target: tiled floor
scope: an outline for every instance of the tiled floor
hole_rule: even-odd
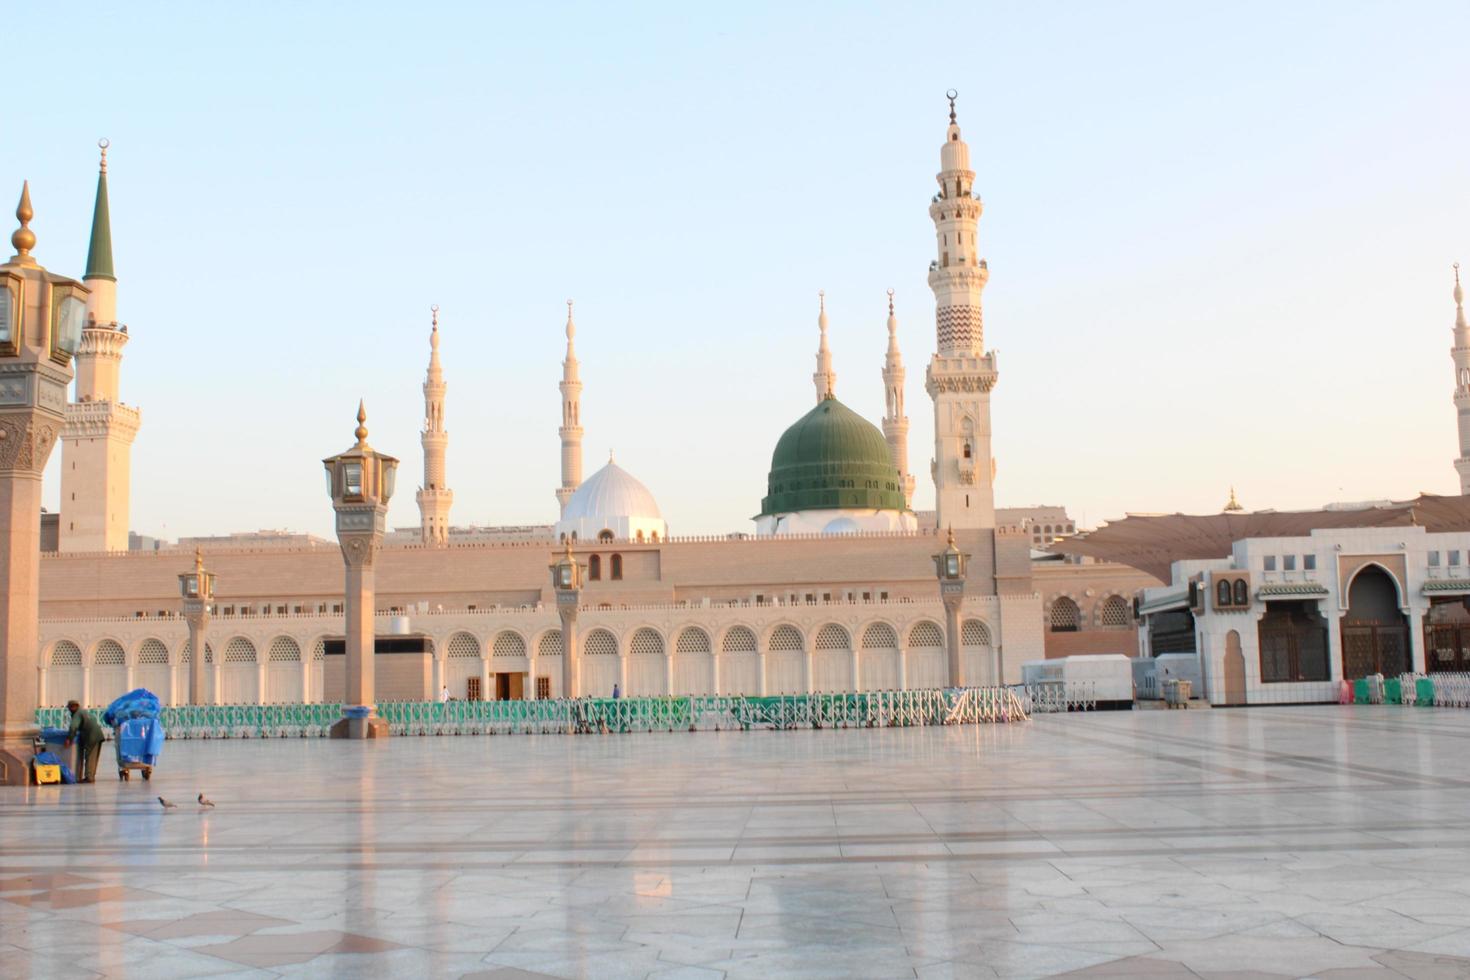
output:
[[[383,976],[744,978],[799,977],[923,978],[1044,976],[1418,978],[1470,977],[1470,713],[1383,706],[1054,715],[1024,725],[875,731],[393,739],[382,743],[290,741],[169,743],[154,781],[0,791],[0,976]],[[203,789],[219,806],[205,811],[191,801]],[[153,798],[160,792],[181,805],[166,813]]]

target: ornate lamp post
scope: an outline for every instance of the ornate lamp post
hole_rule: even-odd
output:
[[[214,574],[205,570],[201,552],[196,548],[194,570],[178,575],[185,619],[188,624],[191,656],[189,666],[187,703],[197,705],[205,703],[204,675],[207,644],[206,635],[214,598]]]
[[[947,548],[933,557],[939,582],[941,599],[946,613],[946,640],[948,660],[948,681],[950,687],[964,687],[966,682],[962,652],[961,620],[960,616],[965,590],[966,565],[969,555],[959,551],[956,545],[952,526],[949,530]]]
[[[0,267],[0,784],[26,784],[39,694],[38,652],[39,572],[42,472],[63,426],[68,386],[73,377],[72,358],[80,343],[85,322],[87,289],[76,281],[46,272],[31,255],[37,236],[27,227],[34,214],[26,184],[15,212],[21,227],[10,236],[17,253]]]
[[[565,698],[575,698],[580,696],[580,666],[576,627],[577,615],[583,570],[573,555],[570,539],[567,539],[564,557],[551,564],[552,583],[556,596],[557,609],[561,625],[562,647],[562,668],[561,695]]]
[[[376,717],[374,656],[375,650],[375,561],[384,532],[387,507],[395,486],[397,459],[375,451],[366,443],[365,410],[361,402],[357,415],[356,444],[342,453],[324,460],[328,489],[336,515],[336,530],[345,564],[344,582],[346,685],[344,704],[345,717],[331,727],[331,737],[362,738],[387,737],[387,723]]]

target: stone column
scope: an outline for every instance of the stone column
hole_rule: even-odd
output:
[[[757,650],[757,695],[763,697],[767,695],[766,669],[766,651],[761,651]]]
[[[487,701],[496,700],[497,694],[492,688],[492,681],[489,669],[490,663],[488,657],[482,655],[478,660],[479,668],[479,677],[481,684],[481,699]]]
[[[721,669],[723,658],[720,653],[712,651],[711,655],[712,665],[712,692],[715,697],[721,696]]]
[[[960,615],[963,598],[963,585],[958,589],[951,588],[953,583],[945,582],[941,585],[943,603],[946,615],[946,644],[948,659],[948,686],[953,687],[962,687],[966,685],[963,658]]]
[[[375,584],[374,549],[357,539],[344,543],[343,552],[346,562],[344,606],[345,614],[345,705],[375,707],[375,696],[374,626]]]
[[[92,668],[85,658],[82,669],[82,679],[80,701],[83,707],[88,708],[92,707],[91,676],[92,672]]]
[[[675,693],[674,686],[675,673],[674,668],[674,651],[670,650],[666,650],[665,673],[665,693],[671,696]]]
[[[899,650],[898,677],[898,690],[908,690],[907,673],[907,663],[908,651],[907,647],[900,645]]]
[[[44,706],[48,704],[48,669],[44,665],[39,668],[38,675],[37,700],[38,706]]]
[[[188,625],[191,655],[189,665],[187,703],[194,705],[213,703],[213,698],[206,699],[205,673],[207,668],[205,661],[205,652],[207,644],[207,630],[210,617],[206,604],[200,603],[196,609],[189,609],[186,603],[186,621]]]
[[[312,703],[311,683],[312,675],[312,651],[308,649],[302,652],[302,658],[300,664],[300,686],[302,703]]]
[[[38,624],[41,487],[41,470],[60,428],[59,417],[36,432],[31,412],[20,416],[0,415],[0,527],[0,658],[0,784],[23,785],[30,779],[27,763],[31,756],[31,733],[36,729],[35,716],[38,705]]]
[[[815,637],[807,636],[803,644],[802,679],[802,689],[804,693],[809,694],[813,693],[814,668],[814,649]]]
[[[629,696],[628,685],[628,668],[629,656],[626,651],[620,651],[617,656],[618,664],[618,681],[620,693],[625,697]]]
[[[528,664],[527,679],[527,683],[524,689],[524,700],[537,700],[536,686],[537,664],[536,658],[528,647],[527,658]]]
[[[861,675],[861,654],[859,646],[855,646],[850,652],[850,660],[851,676],[854,692],[862,692]]]
[[[257,704],[268,704],[269,672],[269,650],[264,651],[265,660],[261,660],[262,651],[257,648],[257,662],[256,666],[257,680]]]
[[[574,591],[563,592],[557,591],[557,609],[561,624],[563,650],[562,655],[562,686],[561,695],[565,698],[575,698],[580,696],[580,655],[578,639],[576,630],[578,593]]]

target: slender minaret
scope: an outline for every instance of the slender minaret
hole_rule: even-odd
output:
[[[889,446],[891,459],[899,474],[906,507],[911,510],[915,479],[908,469],[908,456],[907,437],[909,424],[904,405],[904,389],[906,373],[902,360],[897,338],[898,323],[894,307],[894,290],[888,289],[888,344],[882,376],[884,385],[886,410],[882,422],[882,428]]]
[[[421,534],[424,543],[443,545],[448,541],[449,514],[453,500],[453,493],[446,485],[446,451],[448,435],[444,427],[444,400],[446,388],[439,355],[438,304],[431,306],[432,323],[430,341],[431,353],[423,390],[425,399],[425,423],[421,436],[424,470],[423,484],[416,496],[421,513]]]
[[[956,92],[949,91],[950,120],[941,154],[940,191],[931,202],[930,215],[936,227],[937,260],[931,263],[928,280],[936,301],[937,351],[926,372],[926,388],[935,406],[935,453],[932,463],[938,527],[985,528],[994,527],[993,464],[991,455],[990,392],[998,378],[995,355],[984,350],[981,295],[988,278],[986,263],[979,258],[977,230],[983,204],[972,192],[974,173],[970,168],[969,148],[962,139],[955,112]]]
[[[89,290],[87,320],[76,356],[76,400],[66,406],[63,445],[59,547],[62,551],[122,551],[128,548],[131,445],[141,423],[139,410],[119,403],[119,372],[123,349],[129,339],[127,328],[117,322],[116,287],[111,241],[107,175],[107,140],[100,140],[101,158],[88,256],[83,280]]]
[[[832,366],[832,355],[828,338],[828,319],[825,309],[825,291],[819,291],[819,346],[816,356],[817,369],[813,376],[817,404],[821,404],[835,389],[835,373]]]
[[[1463,304],[1464,294],[1460,279],[1460,266],[1458,262],[1453,265],[1455,282],[1453,294],[1456,306],[1456,318],[1453,333],[1454,344],[1451,351],[1456,373],[1456,385],[1453,400],[1457,410],[1458,429],[1460,453],[1454,464],[1460,480],[1460,495],[1470,494],[1470,326],[1467,321]]]
[[[581,447],[583,432],[580,422],[580,398],[582,387],[579,376],[579,367],[574,348],[575,327],[573,317],[573,300],[567,300],[568,313],[565,331],[567,340],[566,358],[563,362],[563,378],[559,385],[561,396],[561,425],[558,430],[561,443],[561,485],[555,493],[562,513],[582,481],[582,456]]]

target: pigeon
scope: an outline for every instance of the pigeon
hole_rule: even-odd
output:
[[[206,798],[201,791],[197,797],[197,801],[201,807],[207,807],[211,808],[215,807],[215,803]]]
[[[159,795],[158,800],[162,807],[165,809],[177,808],[177,804],[168,801]]]

